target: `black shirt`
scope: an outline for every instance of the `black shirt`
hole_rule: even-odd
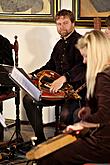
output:
[[[13,66],[14,64],[12,51],[12,47],[9,40],[1,35],[0,36],[0,64],[4,64]],[[5,92],[10,91],[13,89],[10,87],[0,87],[0,94],[3,94]]]
[[[80,83],[81,85],[83,81],[84,83],[85,77],[86,66],[83,63],[83,59],[78,49],[76,49],[75,45],[80,37],[82,36],[74,30],[74,32],[66,39],[65,40],[62,38],[58,41],[53,49],[53,51],[51,55],[50,60],[43,66],[39,69],[38,69],[31,73],[33,74],[31,75],[36,74],[40,71],[45,70],[52,70],[60,74],[61,75],[65,75],[67,79],[68,82],[71,83],[76,89],[79,85]]]

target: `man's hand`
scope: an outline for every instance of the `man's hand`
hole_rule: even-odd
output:
[[[52,93],[56,93],[63,85],[66,81],[66,77],[64,76],[62,76],[56,80],[51,84],[50,91]]]

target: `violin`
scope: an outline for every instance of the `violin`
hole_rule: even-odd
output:
[[[81,99],[81,98],[78,94],[79,91],[83,89],[86,85],[86,83],[85,83],[79,88],[75,91],[72,86],[73,85],[67,84],[69,83],[64,83],[63,87],[60,89],[55,93],[50,93],[50,89],[51,85],[52,82],[60,77],[61,76],[57,73],[51,70],[42,70],[44,71],[40,71],[33,80],[33,83],[38,87],[42,94],[41,93],[41,98],[45,100],[55,101],[56,100],[61,100],[73,98],[74,99]]]

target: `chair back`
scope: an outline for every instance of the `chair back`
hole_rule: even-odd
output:
[[[18,39],[17,41],[18,37],[17,36],[13,37],[15,38],[14,44],[11,44],[12,48],[14,51],[14,55],[15,63],[14,61],[15,66],[18,66],[18,52],[19,48]]]
[[[4,101],[5,100],[15,97],[16,97],[16,91],[14,91],[12,90],[13,86],[11,88],[10,84],[8,88],[8,86],[1,86],[1,90],[3,90],[3,91],[0,95],[0,102]],[[14,44],[11,44],[11,47],[14,54],[13,53],[14,65],[17,66],[18,66],[18,54],[19,46],[17,38],[19,37],[15,36],[14,38],[15,38]],[[2,75],[6,74],[8,73],[2,73]]]

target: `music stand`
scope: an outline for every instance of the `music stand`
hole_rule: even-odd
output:
[[[23,142],[23,139],[20,133],[20,126],[19,111],[20,95],[20,91],[19,93],[20,88],[21,88],[27,92],[33,99],[35,101],[40,101],[41,97],[41,92],[34,84],[30,79],[26,72],[21,68],[17,68],[16,66],[12,67],[13,66],[6,65],[2,64],[4,65],[0,65],[0,69],[4,72],[8,73],[8,78],[9,80],[7,85],[9,85],[9,83],[14,86],[15,86],[16,89],[15,89],[17,96],[15,97],[16,111],[16,121],[15,125],[16,127],[15,131],[12,136],[9,142],[9,144],[12,140],[16,132],[16,141],[19,142],[20,142],[21,139]],[[11,80],[11,84],[10,82]]]
[[[16,119],[15,123],[10,124],[6,127],[10,128],[14,126],[15,126],[15,131],[12,136],[8,143],[10,143],[15,133],[16,133],[16,141],[18,142],[22,140],[23,142],[23,139],[20,133],[20,125],[19,112],[20,96],[19,97],[20,93],[20,88],[9,78],[9,74],[12,72],[13,66],[2,64],[0,64],[0,73],[1,77],[0,82],[1,86],[10,87],[15,87],[15,92],[14,96],[15,94],[14,98],[15,96],[16,113]],[[11,96],[10,97],[11,99]]]
[[[13,72],[9,73],[9,78],[17,85],[24,90],[32,97],[34,101],[40,101],[41,97],[41,91],[36,87],[27,74],[22,68],[19,68],[13,67],[12,71]],[[20,126],[20,122],[19,117],[18,119],[19,114],[17,114],[17,124],[16,122],[17,126],[16,124],[18,130],[20,129],[19,126]],[[11,139],[13,138],[14,134],[13,135]],[[18,135],[16,131],[17,137]]]
[[[42,100],[41,99],[41,91],[36,87],[27,74],[22,68],[19,68],[13,67],[12,71],[9,75],[10,79],[17,85],[28,93],[33,99],[33,100],[38,101]]]

